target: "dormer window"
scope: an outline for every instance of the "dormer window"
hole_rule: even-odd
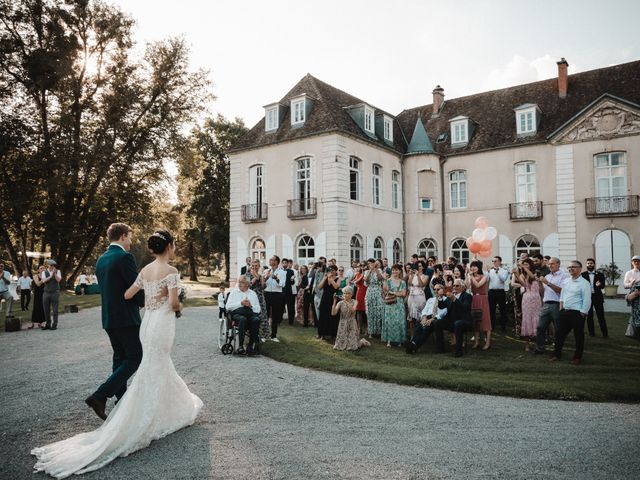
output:
[[[301,124],[305,122],[305,98],[300,99],[292,100],[291,105],[291,113],[292,111],[291,121],[292,125]]]
[[[463,116],[459,116],[450,120],[451,136],[451,142],[452,146],[461,146],[467,144],[469,139],[469,119]]]
[[[270,131],[277,130],[279,125],[279,110],[278,105],[271,106],[265,107],[265,131],[269,132]]]
[[[369,132],[370,133],[375,133],[374,120],[374,111],[371,107],[365,106],[364,111],[364,125],[365,131]]]
[[[516,127],[518,135],[527,135],[536,134],[540,116],[540,111],[536,104],[524,104],[514,109],[516,117]]]
[[[393,120],[389,117],[385,115],[383,118],[384,126],[384,138],[386,141],[393,142]]]

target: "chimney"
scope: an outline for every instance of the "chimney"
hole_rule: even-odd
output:
[[[441,109],[444,102],[444,89],[439,85],[432,91],[433,97],[433,103],[432,101],[433,109],[433,116],[438,115]]]
[[[567,94],[568,86],[568,74],[567,72],[569,64],[564,57],[559,61],[557,62],[558,68],[558,92],[560,98],[566,98]]]

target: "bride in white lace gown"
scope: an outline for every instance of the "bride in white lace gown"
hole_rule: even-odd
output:
[[[131,297],[142,287],[145,292],[145,312],[140,329],[140,338],[143,349],[142,361],[126,393],[110,413],[104,424],[94,431],[79,434],[74,437],[31,450],[38,460],[34,467],[36,471],[43,471],[56,478],[65,478],[73,474],[80,474],[99,469],[119,456],[126,456],[149,445],[153,441],[192,424],[203,404],[199,397],[191,393],[176,371],[170,355],[174,343],[176,318],[174,310],[180,309],[178,298],[179,276],[176,269],[167,263],[173,256],[173,242],[169,241],[162,253],[156,253],[156,260],[144,268],[134,283],[124,295]],[[160,231],[153,235],[169,235],[168,239],[173,240],[168,232]]]

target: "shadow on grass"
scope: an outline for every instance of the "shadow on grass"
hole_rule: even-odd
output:
[[[280,344],[267,342],[263,349],[264,354],[276,360],[304,367],[358,377],[420,387],[430,387],[465,392],[528,398],[636,403],[640,401],[640,378],[637,373],[640,368],[640,343],[624,336],[628,318],[627,314],[611,313],[607,315],[610,339],[586,337],[582,366],[568,364],[574,349],[573,337],[571,333],[565,344],[562,362],[550,363],[547,355],[536,356],[524,351],[524,342],[507,334],[494,334],[491,351],[468,350],[463,358],[455,358],[450,354],[435,354],[435,342],[431,338],[416,355],[409,355],[399,347],[388,348],[384,343],[374,339],[371,347],[354,352],[340,352],[333,350],[332,344],[315,339],[315,329],[282,324],[279,330]]]

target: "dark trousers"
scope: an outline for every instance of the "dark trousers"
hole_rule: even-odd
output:
[[[544,303],[540,312],[537,326],[536,345],[536,350],[539,352],[544,352],[547,330],[551,321],[553,321],[556,333],[559,328],[559,303]]]
[[[280,292],[264,292],[265,300],[267,311],[267,316],[271,318],[271,338],[277,337],[277,331],[279,323],[281,323],[284,310],[284,295]]]
[[[285,293],[287,294],[283,294],[284,300],[286,307],[289,325],[293,325],[294,320],[296,313],[296,295],[289,293]]]
[[[93,395],[100,400],[105,401],[109,398],[115,395],[118,400],[125,394],[127,387],[127,381],[137,369],[142,359],[142,347],[139,337],[139,326],[131,326],[129,327],[119,328],[106,330],[112,346],[113,354],[112,374],[97,390]]]
[[[562,310],[560,313],[558,330],[556,330],[554,356],[560,359],[564,343],[570,331],[573,329],[575,341],[575,347],[576,347],[573,359],[581,359],[584,348],[584,327],[585,319],[579,311],[575,310]]]
[[[21,290],[21,296],[20,294],[21,302],[21,310],[28,310],[31,298],[31,291],[27,289],[28,290]]]
[[[495,330],[496,311],[498,306],[500,311],[500,325],[503,331],[506,326],[507,313],[506,304],[506,295],[504,289],[490,289],[488,293],[488,297],[490,310],[490,316],[491,320],[492,330]]]
[[[223,306],[222,308],[219,308],[219,319],[222,319],[224,316],[226,312],[226,310]]]
[[[411,341],[416,347],[416,349],[421,347],[427,340],[431,334],[435,331],[435,327],[436,321],[432,322],[431,325],[425,326],[419,321],[415,325],[413,335]]]
[[[594,316],[594,309],[597,316],[598,321],[601,332],[603,337],[608,337],[608,330],[605,318],[604,310],[603,305],[603,301],[599,298],[594,300],[594,295],[592,295],[592,304],[587,316],[587,323],[588,331],[590,336],[595,336],[595,331],[593,318]]]
[[[303,295],[303,323],[305,327],[309,325],[309,312],[313,305],[313,296],[309,291],[305,291]]]
[[[260,315],[251,311],[251,313],[243,311],[239,312],[236,310],[231,312],[231,319],[238,324],[239,345],[243,348],[246,330],[248,325],[250,333],[249,348],[256,348],[258,344],[259,340],[258,334],[260,322]]]
[[[446,319],[435,322],[436,344],[436,350],[439,352],[445,352],[443,331],[455,332],[454,333],[456,337],[456,353],[463,353],[463,342],[464,332],[471,329],[472,325],[470,321],[462,320]]]
[[[46,326],[51,327],[57,327],[58,319],[59,297],[59,292],[57,291],[52,293],[43,292],[43,304]],[[53,324],[51,316],[52,318],[51,310],[53,310]]]

